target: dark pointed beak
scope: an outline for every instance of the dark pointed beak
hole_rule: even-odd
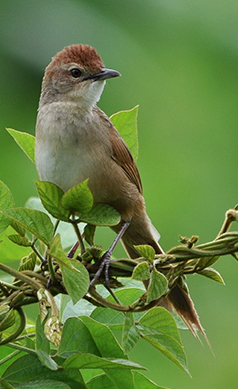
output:
[[[83,79],[85,80],[83,81],[91,79],[95,81],[100,80],[105,80],[107,79],[117,77],[122,75],[117,71],[112,69],[102,68],[100,72],[89,76]]]

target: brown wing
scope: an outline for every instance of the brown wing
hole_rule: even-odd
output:
[[[142,193],[142,185],[138,169],[134,160],[126,144],[117,131],[115,132],[110,134],[110,139],[112,146],[113,150],[113,154],[112,157],[115,162],[122,167],[128,177],[132,183],[134,183],[137,187],[140,193]]]
[[[137,187],[139,192],[142,194],[142,185],[138,169],[134,160],[126,144],[121,136],[115,127],[107,116],[99,107],[95,106],[94,110],[100,118],[104,123],[105,127],[107,127],[108,131],[109,138],[112,148],[112,153],[111,157],[124,171],[131,182]]]

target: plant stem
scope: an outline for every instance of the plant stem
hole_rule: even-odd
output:
[[[0,360],[0,365],[4,364],[6,362],[15,356],[20,353],[20,350],[17,350],[12,353],[8,355],[4,358]]]
[[[50,275],[51,281],[54,283],[56,281],[55,272],[54,270],[51,256],[49,256],[48,259],[48,263]]]
[[[33,288],[37,290],[41,288],[42,286],[38,281],[34,280],[27,276],[22,272],[20,272],[2,263],[0,263],[0,270],[1,270],[11,275],[16,278],[21,280],[26,283],[31,285]]]
[[[17,350],[20,352],[20,351],[25,352],[29,354],[37,355],[36,351],[27,347],[23,346],[13,343],[8,343],[7,346]]]
[[[16,308],[16,309],[20,317],[20,324],[16,331],[12,334],[6,338],[1,340],[0,342],[0,346],[7,344],[13,341],[14,340],[24,331],[26,323],[26,318],[24,312],[21,307]]]
[[[60,222],[60,220],[58,219],[55,224],[54,228],[54,232],[53,237],[55,234],[57,229]]]
[[[84,252],[85,254],[85,248],[84,243],[82,237],[82,236],[78,227],[78,222],[79,221],[75,220],[74,214],[72,217],[71,223],[72,223],[77,237],[80,245],[81,251],[81,256]]]
[[[227,211],[225,215],[225,219],[222,226],[220,231],[217,236],[216,239],[219,238],[220,235],[228,231],[233,221],[238,221],[238,208],[237,206],[233,209],[231,209]]]
[[[31,247],[32,249],[43,264],[44,260],[45,262],[45,259],[42,255],[38,250],[35,245],[35,243],[36,239],[33,239],[35,240],[31,243]]]

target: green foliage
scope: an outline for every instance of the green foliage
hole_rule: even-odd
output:
[[[238,233],[223,230],[214,241],[195,246],[197,239],[183,238],[182,245],[171,249],[167,254],[155,255],[154,249],[147,245],[135,246],[141,258],[133,260],[128,258],[112,261],[110,265],[110,285],[109,292],[104,286],[104,279],[97,280],[97,287],[88,287],[98,269],[103,252],[102,248],[94,245],[95,226],[114,226],[120,222],[120,215],[109,205],[95,204],[86,180],[65,193],[53,183],[36,181],[39,198],[30,198],[25,207],[15,208],[12,194],[3,182],[0,182],[0,229],[3,239],[0,248],[1,257],[0,268],[7,276],[13,277],[12,281],[3,279],[0,284],[0,344],[17,349],[20,355],[12,354],[4,361],[6,368],[1,378],[2,388],[36,388],[40,386],[62,388],[125,388],[134,389],[159,387],[138,371],[145,368],[129,360],[128,353],[142,340],[150,344],[189,375],[186,357],[175,320],[167,310],[157,306],[177,282],[186,290],[184,275],[197,273],[223,284],[222,278],[218,272],[210,267],[222,255],[229,253],[235,256],[238,249]],[[112,117],[113,122],[121,133],[136,158],[138,150],[136,124],[138,106],[132,110],[120,112]],[[30,159],[34,162],[34,137],[14,130],[7,130],[13,137]],[[38,302],[40,314],[33,326],[26,326],[25,317],[21,306]],[[8,253],[18,264],[18,270],[11,268],[4,263]],[[238,219],[236,209],[227,212],[227,219],[231,222]],[[67,249],[77,236],[78,246],[67,255]],[[115,336],[114,330],[121,331],[122,339],[120,343]],[[90,379],[86,379],[88,370],[90,370]]]
[[[155,269],[153,269],[150,276],[150,280],[148,288],[147,302],[150,302],[168,293],[168,282],[165,276],[161,273]]]
[[[147,245],[137,245],[136,248],[139,254],[143,257],[151,261],[155,260],[154,259],[155,254],[155,250],[151,246]]]
[[[13,129],[8,128],[7,130],[9,134],[13,137],[16,142],[21,148],[28,157],[34,164],[35,161],[34,149],[35,147],[35,137],[27,133],[18,131]]]
[[[139,281],[147,280],[149,277],[150,276],[149,265],[146,261],[139,263],[134,269],[133,271],[132,278],[136,280],[141,280]]]
[[[78,221],[88,223],[91,225],[104,225],[109,226],[118,224],[120,220],[120,216],[116,210],[107,204],[99,204],[93,205],[93,198],[87,184],[88,180],[87,180],[69,190],[65,193],[57,186],[53,183],[40,181],[36,181],[37,189],[42,203],[47,211],[55,218],[66,222],[70,222],[70,215],[76,213],[79,217]]]
[[[10,208],[14,206],[14,201],[11,193],[7,186],[1,181],[0,182],[0,211]],[[1,233],[7,228],[10,223],[10,221],[8,217],[2,213],[0,215],[0,233]]]
[[[87,213],[81,214],[80,217],[81,221],[87,223],[91,225],[100,226],[113,226],[119,223],[120,221],[120,216],[118,212],[113,208],[109,205],[105,204],[97,204],[92,207],[92,209]]]
[[[36,182],[36,186],[42,203],[44,207],[54,218],[59,219],[63,221],[68,221],[70,215],[70,211],[63,207],[61,203],[64,193],[59,187],[54,184],[49,182],[37,181]]]
[[[70,213],[74,212],[75,211],[79,212],[80,214],[89,212],[92,208],[93,204],[93,197],[89,189],[88,184],[88,180],[86,180],[68,191],[64,194],[61,201],[64,208],[70,211]]]
[[[66,289],[72,300],[74,304],[82,298],[87,292],[89,285],[89,276],[87,271],[85,268],[79,261],[72,259],[71,262],[72,268],[68,268],[67,266],[61,266],[63,281]]]
[[[125,110],[112,115],[110,119],[117,129],[123,138],[129,148],[134,159],[136,160],[138,156],[138,143],[137,126],[137,122],[138,110],[139,106],[135,106],[133,109],[129,110]]]
[[[19,208],[12,208],[7,210],[2,213],[8,217],[8,218],[21,227],[22,227],[28,231],[48,246],[50,246],[50,243],[53,237],[54,227],[49,217],[44,213],[40,211],[28,209],[21,207]]]
[[[180,367],[184,369],[189,374],[186,357],[176,325],[174,320],[168,312],[163,308],[153,308],[142,317],[139,323],[141,330],[141,334],[144,339],[155,347],[163,353],[176,364]]]
[[[50,353],[50,343],[46,338],[44,331],[44,326],[39,315],[36,320],[36,328],[35,326],[36,333],[36,343],[35,348],[36,354],[44,366],[51,370],[57,370],[58,366],[56,362],[51,358]]]

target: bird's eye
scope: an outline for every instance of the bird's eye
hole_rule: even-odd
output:
[[[70,74],[75,78],[79,78],[82,74],[82,73],[78,68],[74,68],[70,70]]]

